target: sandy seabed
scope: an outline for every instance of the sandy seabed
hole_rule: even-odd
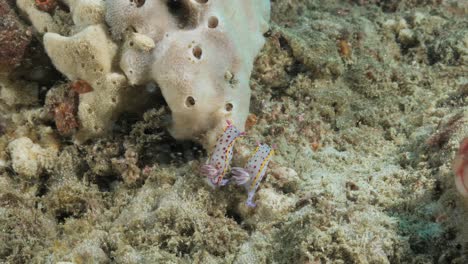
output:
[[[198,173],[198,168],[207,158],[201,146],[191,142],[175,142],[165,130],[169,114],[161,95],[156,92],[154,105],[142,115],[123,114],[115,124],[111,134],[79,145],[59,133],[53,120],[46,117],[45,97],[49,90],[69,82],[54,69],[42,47],[40,34],[28,28],[28,21],[19,14],[18,27],[26,36],[15,41],[16,48],[2,47],[15,61],[16,68],[0,77],[0,262],[7,263],[325,263],[468,263],[468,204],[455,189],[451,164],[460,141],[468,135],[468,4],[464,1],[408,0],[352,0],[346,1],[272,0],[271,30],[266,34],[267,42],[256,60],[251,80],[252,98],[247,128],[248,136],[238,141],[233,162],[236,167],[242,165],[256,141],[277,145],[276,153],[256,198],[257,208],[245,207],[246,193],[242,188],[230,185],[214,191]],[[0,0],[0,12],[8,4],[16,14],[14,1]],[[25,50],[24,59],[16,53],[21,48]],[[67,23],[65,12],[57,18]],[[0,18],[0,26],[8,28],[7,23]],[[12,159],[20,160],[19,166],[13,166]],[[3,60],[0,69],[7,68]]]

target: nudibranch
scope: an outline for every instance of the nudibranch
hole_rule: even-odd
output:
[[[261,182],[264,177],[269,163],[274,154],[274,150],[266,144],[259,144],[255,151],[253,155],[248,161],[245,168],[236,167],[232,168],[232,173],[234,179],[238,185],[243,185],[247,189],[248,193],[248,197],[246,202],[247,206],[254,207],[256,206],[253,200],[255,194]]]
[[[227,125],[222,134],[218,139],[214,151],[208,160],[207,164],[202,165],[200,170],[202,175],[208,177],[209,183],[216,187],[222,186],[227,184],[228,180],[227,179],[223,179],[226,174],[230,164],[232,157],[233,153],[233,149],[235,141],[240,137],[245,135],[245,132],[242,132],[235,127],[228,119],[227,121]]]
[[[453,162],[453,168],[455,175],[455,180],[456,186],[458,190],[464,197],[468,197],[468,138],[464,138],[460,145],[458,152]]]

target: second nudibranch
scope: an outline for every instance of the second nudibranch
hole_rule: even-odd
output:
[[[455,175],[455,181],[456,187],[462,196],[468,197],[468,136],[462,140],[459,149],[455,158],[453,162],[453,168]]]
[[[233,154],[233,150],[234,144],[237,139],[245,134],[245,132],[242,132],[235,127],[228,119],[227,121],[227,125],[222,134],[218,139],[214,151],[210,157],[207,164],[203,165],[201,168],[201,172],[203,175],[208,177],[209,181],[214,187],[218,187],[227,184],[228,180],[223,179],[226,174],[230,164]]]
[[[233,177],[238,185],[244,185],[248,192],[248,197],[246,203],[249,207],[254,207],[256,206],[253,200],[255,194],[261,182],[264,177],[269,163],[274,154],[274,150],[266,144],[259,144],[252,157],[248,161],[245,168],[235,167],[232,170]]]

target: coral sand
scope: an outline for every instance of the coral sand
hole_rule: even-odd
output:
[[[127,111],[125,98],[133,94],[118,94],[119,114],[107,123],[83,123],[80,117],[91,113],[77,107],[82,100],[112,104],[99,87],[128,86],[123,75],[111,64],[117,48],[111,44],[101,56],[106,63],[102,73],[87,81],[95,89],[70,90],[74,76],[63,75],[57,71],[42,44],[60,39],[59,35],[47,40],[44,33],[83,37],[86,43],[103,40],[108,31],[102,26],[92,26],[98,14],[82,11],[89,15],[78,23],[69,7],[81,1],[58,1],[53,7],[39,10],[34,0],[0,0],[0,262],[11,263],[439,263],[468,263],[468,201],[457,192],[451,164],[462,139],[468,135],[468,5],[463,1],[440,1],[272,0],[270,30],[264,34],[266,43],[254,62],[250,85],[252,95],[245,129],[248,136],[237,140],[231,166],[243,167],[258,140],[278,147],[255,198],[256,208],[246,207],[244,189],[230,184],[214,191],[197,170],[208,158],[202,146],[190,141],[175,141],[168,131],[172,114],[156,82],[137,87],[149,100],[141,111]],[[74,133],[86,126],[93,132],[93,126],[110,131],[77,143]],[[154,46],[146,37],[136,35],[143,50]],[[95,39],[83,34],[87,30],[99,38]]]

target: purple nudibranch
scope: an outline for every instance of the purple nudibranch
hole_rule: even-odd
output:
[[[247,189],[248,193],[248,197],[246,202],[247,206],[254,207],[256,206],[253,200],[255,194],[261,182],[265,175],[268,164],[274,154],[274,150],[266,144],[259,144],[252,157],[248,161],[245,168],[235,167],[232,169],[233,177],[238,185],[243,185]]]
[[[228,119],[227,121],[227,125],[222,135],[218,139],[214,151],[208,160],[207,164],[202,165],[200,169],[200,173],[205,176],[209,179],[209,183],[215,187],[226,185],[229,180],[223,179],[226,174],[232,158],[233,152],[233,147],[236,140],[240,137],[245,135],[245,132],[242,132],[235,127]]]

